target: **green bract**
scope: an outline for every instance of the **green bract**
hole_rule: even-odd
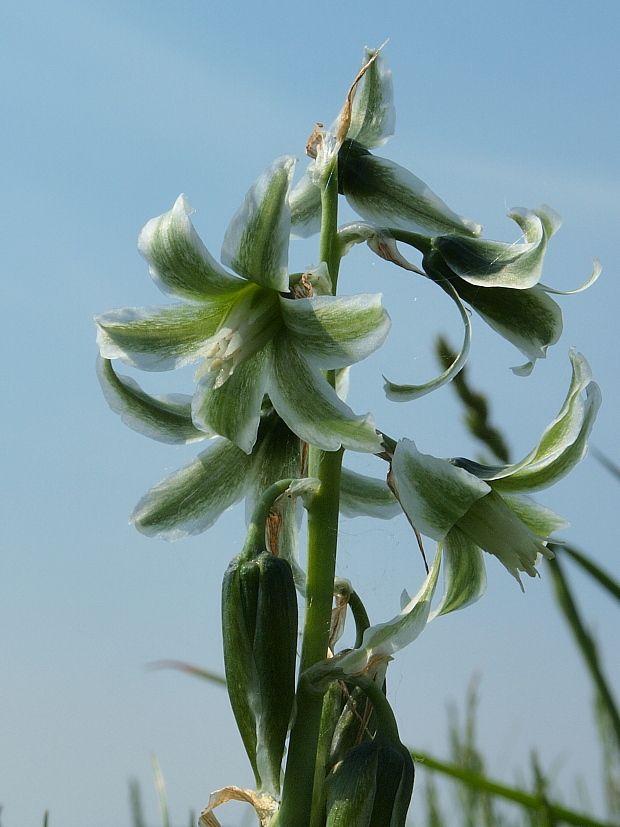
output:
[[[423,182],[406,169],[389,160],[372,155],[368,150],[383,145],[393,133],[395,120],[391,71],[380,51],[366,49],[362,67],[363,75],[353,86],[347,100],[354,94],[349,117],[347,103],[329,130],[320,132],[316,145],[316,161],[310,164],[302,178],[291,193],[292,227],[294,236],[306,238],[319,231],[321,216],[321,191],[324,170],[337,152],[339,190],[358,214],[373,224],[433,235],[455,232],[474,237],[481,233],[481,226],[455,213]]]
[[[290,219],[288,192],[295,160],[291,155],[276,160],[249,190],[244,203],[228,227],[221,257],[241,278],[234,277],[215,262],[201,242],[189,219],[190,207],[182,195],[171,211],[147,223],[139,238],[139,249],[149,263],[152,276],[163,291],[185,303],[159,308],[124,308],[97,316],[100,352],[106,359],[117,358],[143,370],[166,370],[201,361],[195,377],[200,381],[190,407],[195,428],[225,436],[249,454],[256,440],[263,397],[267,393],[280,416],[300,438],[324,450],[337,450],[341,445],[355,451],[375,452],[381,449],[371,416],[356,416],[327,382],[321,371],[340,368],[356,363],[381,346],[391,326],[377,294],[349,297],[315,296],[297,299],[290,289],[287,266]]]
[[[479,548],[498,557],[511,574],[520,582],[520,571],[534,577],[539,555],[552,556],[544,543],[551,533],[566,524],[558,515],[520,495],[550,486],[565,475],[585,455],[587,439],[600,403],[600,389],[591,379],[590,369],[584,357],[571,351],[572,379],[565,403],[556,420],[545,430],[537,447],[522,462],[509,466],[486,467],[464,459],[448,461],[420,453],[411,440],[400,440],[394,454],[392,466],[393,483],[401,504],[412,524],[422,533],[444,544],[445,553],[455,572],[460,567],[466,555],[470,567],[480,569]],[[479,591],[469,584],[472,595]]]

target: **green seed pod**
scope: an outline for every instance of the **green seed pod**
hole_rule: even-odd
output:
[[[255,775],[258,790],[274,795],[279,792],[282,757],[294,703],[297,636],[297,601],[291,568],[288,562],[263,551],[252,560],[240,555],[233,559],[224,576],[222,596],[222,618],[225,670],[230,701],[243,742]]]
[[[327,815],[326,827],[404,827],[413,788],[414,774],[413,762],[405,747],[379,734],[373,740],[364,742],[350,750],[345,757],[335,768],[328,781],[326,805]]]

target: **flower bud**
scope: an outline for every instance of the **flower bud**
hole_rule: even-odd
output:
[[[222,618],[225,670],[230,701],[244,745],[254,771],[259,791],[275,794],[279,791],[281,766],[286,737],[292,713],[295,690],[295,671],[297,636],[297,601],[291,568],[288,562],[267,552],[262,552],[254,559],[234,558],[224,575],[222,601]]]
[[[327,797],[327,827],[404,827],[413,788],[414,768],[412,759],[405,747],[379,734],[373,740],[364,742],[350,750],[342,761],[335,768],[328,782]]]
[[[370,740],[376,732],[376,718],[372,705],[365,694],[359,687],[355,687],[343,700],[342,710],[333,732],[330,754],[330,766],[334,766],[343,759],[351,748],[364,741]]]

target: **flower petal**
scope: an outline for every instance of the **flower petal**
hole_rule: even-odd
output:
[[[235,298],[235,292],[212,299],[203,305],[173,305],[160,307],[124,308],[109,311],[94,317],[98,328],[97,341],[102,357],[109,359],[119,358],[128,365],[147,371],[163,371],[181,367],[198,360],[203,354],[205,340],[215,333],[221,321],[226,315]]]
[[[97,360],[97,374],[103,393],[111,409],[120,416],[124,424],[136,431],[150,438],[169,444],[185,444],[205,439],[212,435],[196,428],[191,417],[191,396],[177,394],[152,396],[144,392],[132,378],[116,374],[110,361],[99,356]]]
[[[351,110],[351,121],[346,137],[354,140],[369,150],[382,145],[394,134],[395,120],[395,110],[393,102],[393,93],[392,74],[383,55],[380,50],[366,48],[364,58],[360,68],[368,67],[356,87]],[[340,114],[330,131],[336,134],[340,121]]]
[[[449,282],[445,282],[444,288],[457,304],[465,326],[464,340],[461,350],[451,365],[438,377],[422,385],[404,385],[393,383],[387,379],[384,388],[387,398],[392,401],[402,402],[409,401],[419,398],[447,384],[461,371],[467,360],[471,342],[471,324],[469,315],[458,295]]]
[[[455,231],[470,236],[478,236],[481,232],[480,225],[453,212],[427,185],[406,169],[389,160],[374,156],[357,143],[346,140],[339,152],[339,187],[355,211],[367,221],[381,227],[390,227],[437,236]]]
[[[517,580],[523,590],[519,572],[525,572],[532,577],[537,575],[536,565],[542,555],[552,558],[553,554],[547,549],[539,537],[525,524],[496,491],[492,490],[484,497],[474,502],[458,523],[458,528],[483,550],[497,557],[506,568]]]
[[[560,308],[546,293],[540,285],[522,290],[498,287],[483,288],[470,284],[453,273],[437,253],[434,251],[424,258],[424,268],[429,277],[445,290],[447,282],[454,288],[463,301],[469,304],[494,330],[521,350],[532,362],[545,357],[547,348],[558,341],[562,331],[562,316]]]
[[[483,556],[479,547],[455,526],[447,534],[443,544],[444,590],[443,595],[439,604],[431,613],[429,620],[469,606],[481,598],[486,589],[486,571]]]
[[[252,459],[235,445],[224,439],[216,439],[211,445],[189,464],[167,477],[147,492],[138,503],[130,518],[141,533],[172,541],[201,533],[213,525],[221,514],[241,500],[247,490]]]
[[[228,292],[240,286],[239,280],[224,270],[210,254],[196,232],[189,217],[193,209],[185,197],[180,195],[171,211],[148,221],[138,237],[138,249],[148,263],[151,275],[160,289],[167,295],[192,301],[202,301],[204,297]]]
[[[393,458],[392,473],[396,488],[395,492],[410,521],[421,533],[438,541],[443,540],[448,532],[470,508],[475,502],[490,492],[490,485],[446,461],[419,452],[412,440],[403,439],[398,442]]]
[[[391,327],[391,323],[387,312],[381,307],[381,294],[361,294],[354,296],[323,296],[294,300],[280,298],[283,319],[289,334],[297,340],[299,349],[317,366],[325,370],[349,366],[362,360],[381,347]]]
[[[420,590],[398,614],[389,621],[369,627],[364,633],[361,647],[349,652],[337,662],[346,674],[356,674],[364,671],[372,660],[388,660],[397,652],[415,640],[423,630],[429,618],[431,603],[437,583],[441,559],[441,551],[439,547],[432,566]]]
[[[524,289],[532,287],[540,281],[547,242],[550,237],[548,230],[554,230],[559,224],[559,216],[544,204],[537,210],[515,209],[508,214],[522,228],[526,243],[505,243],[478,238],[474,239],[457,234],[441,236],[433,240],[433,246],[441,254],[451,270],[471,284],[487,287],[501,287]]]
[[[291,191],[289,199],[290,203],[292,236],[296,238],[307,238],[319,232],[321,224],[321,191],[312,172],[316,162],[312,162],[300,180]]]
[[[501,492],[501,497],[517,515],[522,522],[538,536],[545,539],[556,531],[568,528],[570,524],[555,512],[527,496]]]
[[[568,291],[561,291],[542,284],[540,286],[548,293],[558,295],[573,295],[588,289],[598,278],[602,270],[602,264],[598,258],[594,257],[593,260],[593,267],[592,272],[588,280],[581,287]]]
[[[391,519],[402,512],[401,507],[385,481],[360,474],[343,467],[341,473],[340,498],[340,511],[346,517],[367,516],[382,519]]]
[[[198,428],[225,436],[249,455],[256,441],[260,418],[261,406],[266,388],[271,354],[271,344],[269,343],[252,357],[241,363],[221,386],[214,387],[217,380],[217,372],[209,372],[199,383],[192,402],[192,414],[194,422]]]
[[[579,462],[583,459],[587,451],[587,441],[601,403],[601,392],[596,382],[591,382],[586,389],[586,401],[579,400],[578,408],[582,411],[581,427],[575,439],[567,444],[564,450],[524,467],[511,475],[494,480],[493,486],[502,492],[507,491],[534,491],[541,490],[550,486],[565,476]]]
[[[568,353],[571,360],[572,374],[570,386],[561,410],[556,418],[545,430],[536,448],[518,463],[484,474],[485,479],[492,480],[495,488],[502,491],[533,491],[547,487],[562,477],[583,458],[587,449],[587,440],[600,405],[601,397],[599,386],[591,379],[591,368],[583,355],[572,349]],[[582,395],[585,390],[586,396],[585,401]]]
[[[289,238],[291,225],[288,195],[296,159],[291,155],[285,155],[275,160],[264,172],[248,191],[244,203],[231,220],[224,239],[221,258],[224,263],[240,275],[256,283],[281,292],[288,292],[288,277],[287,270]]]
[[[306,359],[287,335],[282,334],[274,340],[275,348],[272,371],[267,392],[276,410],[289,427],[304,441],[326,451],[336,451],[342,446],[347,449],[361,452],[376,453],[382,450],[380,437],[376,433],[374,419],[370,414],[358,416],[340,399],[319,370]]]
[[[251,483],[253,499],[259,498],[269,486],[281,479],[292,478],[296,479],[300,477],[302,471],[301,450],[300,440],[289,428],[273,409],[267,409],[263,406],[258,436],[253,453],[255,457]]]

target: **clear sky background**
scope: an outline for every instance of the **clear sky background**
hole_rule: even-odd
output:
[[[0,556],[0,798],[3,827],[32,827],[49,808],[51,827],[123,827],[128,824],[127,778],[140,778],[151,824],[159,823],[148,753],[156,752],[166,779],[173,823],[185,823],[190,807],[200,811],[213,788],[252,781],[224,692],[178,673],[143,669],[151,661],[174,657],[220,671],[219,594],[222,572],[243,541],[243,509],[233,509],[206,535],[176,544],[147,539],[127,525],[127,516],[144,491],[198,452],[154,443],[126,429],[108,409],[96,382],[93,315],[113,307],[164,303],[135,248],[136,235],[148,219],[169,209],[180,192],[188,194],[202,238],[216,257],[227,225],[248,187],[272,159],[290,151],[300,157],[315,121],[331,122],[358,67],[364,47],[390,40],[385,53],[394,73],[398,130],[382,153],[414,171],[458,212],[481,222],[489,238],[518,239],[517,227],[504,216],[511,207],[550,204],[565,220],[548,253],[544,281],[563,290],[578,287],[589,276],[593,254],[604,262],[602,279],[585,294],[563,298],[565,335],[527,380],[508,371],[524,358],[475,317],[470,380],[493,397],[493,417],[504,428],[517,459],[529,451],[561,405],[569,381],[568,347],[575,346],[588,357],[605,398],[591,442],[618,462],[618,308],[620,6],[616,0],[562,3],[423,0],[317,0],[313,3],[125,0],[35,2],[1,3],[0,266],[3,287],[2,548]],[[406,743],[446,756],[446,703],[462,702],[473,674],[480,673],[479,737],[493,776],[512,782],[534,748],[566,801],[578,805],[574,779],[584,778],[595,806],[600,808],[599,755],[591,717],[591,690],[551,595],[548,575],[527,583],[525,596],[497,561],[488,559],[489,593],[474,607],[438,620],[390,667],[389,688]],[[475,455],[450,388],[404,406],[383,399],[381,373],[401,382],[422,382],[435,374],[431,345],[438,332],[461,338],[457,310],[433,284],[394,269],[359,248],[344,263],[341,292],[381,291],[395,325],[385,348],[353,371],[350,401],[356,412],[374,411],[383,431],[416,439],[421,450],[440,456]],[[410,531],[402,517],[390,523],[342,521],[340,574],[353,578],[376,623],[395,614],[402,587],[414,592],[424,573]],[[601,565],[620,576],[617,521],[620,487],[590,455],[574,473],[539,498],[572,522],[562,537],[592,553]],[[607,672],[618,687],[618,609],[580,576],[571,577],[604,650]],[[149,390],[191,390],[191,372],[140,377]],[[316,262],[316,245],[301,243],[291,249],[292,270]],[[371,459],[357,466],[379,474],[382,464]]]

